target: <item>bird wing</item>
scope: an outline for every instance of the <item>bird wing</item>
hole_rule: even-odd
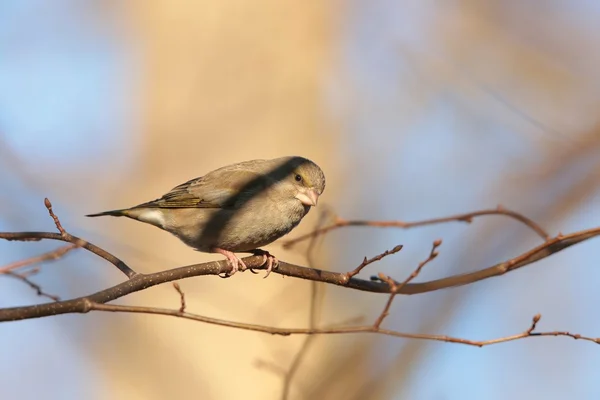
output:
[[[159,199],[138,205],[134,208],[235,208],[235,205],[256,194],[262,189],[266,189],[268,178],[254,171],[238,169],[220,169],[212,172],[202,177],[196,178],[175,187]]]

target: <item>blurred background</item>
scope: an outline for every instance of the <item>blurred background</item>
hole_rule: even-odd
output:
[[[0,3],[0,231],[55,230],[42,201],[47,195],[67,230],[109,250],[143,273],[220,258],[192,251],[168,233],[125,219],[86,219],[83,214],[133,205],[159,196],[176,185],[225,164],[256,158],[301,154],[317,162],[326,173],[328,185],[319,205],[289,237],[311,230],[324,208],[347,218],[415,220],[493,207],[500,203],[533,218],[553,234],[599,226],[600,170],[600,50],[600,7],[592,1],[375,1],[297,2],[276,0],[244,1],[5,1]],[[272,336],[157,316],[94,313],[1,324],[0,333],[0,394],[5,399],[284,399],[282,372],[288,371],[306,338]],[[316,337],[299,363],[287,391],[288,399],[416,399],[599,398],[600,350],[592,344],[561,338],[535,338],[481,348],[370,335]],[[564,330],[600,337],[600,321],[596,316],[599,246],[591,240],[517,272],[464,287],[397,299],[385,324],[400,331],[447,334],[481,341],[525,331],[535,313],[543,314],[539,330]],[[401,280],[426,256],[434,239],[443,238],[440,257],[424,269],[418,281],[471,271],[515,256],[540,242],[538,237],[516,222],[491,216],[468,225],[459,223],[405,231],[352,228],[327,235],[316,253],[315,267],[348,272],[363,260],[401,243],[405,250],[366,269],[364,277],[381,271]],[[311,283],[272,275],[268,280],[245,272],[227,280],[209,276],[181,281],[190,312],[242,322],[288,327],[308,326]],[[48,292],[68,298],[87,294],[123,281],[117,269],[87,252],[73,251],[63,259],[42,265],[34,280]],[[319,324],[328,325],[359,317],[371,324],[388,298],[329,286],[319,296]],[[19,280],[0,276],[0,307],[45,302]],[[123,298],[119,303],[177,308],[180,298],[169,284]],[[0,266],[59,247],[58,243],[0,242]],[[306,265],[303,245],[289,252],[276,243],[267,248],[283,260]]]

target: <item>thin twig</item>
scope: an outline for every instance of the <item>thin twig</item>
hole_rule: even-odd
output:
[[[177,310],[163,309],[159,308],[96,303],[87,301],[86,312],[93,311],[137,313],[172,316],[220,326],[284,336],[299,335],[355,334],[364,333],[372,333],[407,339],[438,341],[481,347],[532,337],[547,336],[562,336],[580,340],[589,341],[600,345],[600,339],[564,331],[534,332],[531,326],[521,333],[513,335],[486,340],[473,340],[444,335],[409,333],[369,326],[353,326],[325,329],[311,328],[282,328],[224,320],[188,313],[181,313]],[[535,315],[533,327],[535,329],[539,315]]]
[[[47,232],[0,232],[0,239],[3,239],[11,241],[40,241],[45,239],[54,240],[72,243],[79,247],[83,248],[103,258],[115,266],[129,278],[134,277],[137,273],[121,260],[112,254],[101,248],[85,240],[79,238],[68,233],[64,236],[59,233]]]
[[[40,255],[23,260],[20,260],[6,265],[0,268],[0,274],[3,274],[9,271],[31,265],[44,262],[44,261],[55,260],[60,258],[70,251],[78,247],[76,244],[70,244],[65,246],[60,247],[54,250]]]
[[[12,241],[39,241],[45,239],[57,240],[71,243],[77,247],[81,247],[103,258],[114,265],[129,278],[131,278],[138,274],[120,259],[105,250],[71,234],[67,233],[63,227],[59,219],[54,213],[52,209],[52,205],[49,199],[45,197],[44,202],[47,209],[56,226],[60,233],[59,234],[47,232],[0,232],[0,239]]]
[[[283,247],[288,248],[313,236],[319,236],[339,228],[352,226],[359,227],[401,228],[406,229],[450,222],[460,222],[471,223],[474,218],[492,215],[498,215],[510,217],[522,223],[531,229],[544,240],[548,240],[550,236],[541,226],[525,216],[517,212],[505,208],[500,205],[495,209],[483,210],[446,217],[410,222],[398,221],[382,221],[360,220],[349,220],[338,217],[331,225],[316,229],[311,232],[283,242]]]
[[[67,234],[65,230],[62,226],[58,218],[54,213],[52,208],[52,204],[48,198],[44,198],[44,203],[48,211],[56,226],[56,227],[61,234],[62,236],[66,236]]]
[[[19,273],[12,271],[7,271],[2,274],[15,278],[23,282],[36,291],[38,296],[45,297],[54,301],[55,302],[60,302],[60,297],[58,296],[47,293],[42,290],[41,286],[35,283],[28,278],[33,271],[27,271],[24,273]]]
[[[432,248],[427,258],[421,262],[419,264],[415,270],[402,282],[398,284],[390,277],[380,273],[379,278],[390,286],[390,295],[382,312],[375,321],[373,325],[375,328],[379,328],[384,319],[389,315],[390,308],[395,297],[403,287],[404,287],[411,281],[418,276],[424,266],[437,257],[439,253],[436,250],[443,242],[439,239],[433,242]]]
[[[38,267],[33,267],[33,268],[17,272],[22,276],[28,277],[28,278],[37,274],[40,272],[40,268]]]
[[[178,293],[180,297],[180,305],[179,312],[181,313],[185,312],[186,307],[185,296],[185,295],[180,286],[177,282],[173,282],[173,286]]]
[[[363,262],[352,271],[345,273],[348,280],[360,273],[361,270],[367,266],[375,262],[379,261],[385,257],[396,253],[400,251],[403,247],[402,245],[398,245],[391,249],[384,252],[370,259],[364,258]]]

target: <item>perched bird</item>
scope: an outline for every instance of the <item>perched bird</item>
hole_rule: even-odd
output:
[[[259,249],[288,233],[299,224],[302,219],[317,202],[325,187],[325,177],[323,171],[313,162],[305,158],[294,156],[265,160],[253,160],[225,166],[177,186],[160,198],[131,208],[103,212],[86,216],[124,216],[156,226],[173,234],[189,246],[201,252],[220,253],[228,259],[232,269],[228,276],[247,268],[245,264],[234,252],[249,252],[263,256],[263,262],[267,264],[267,276],[278,261],[271,254]]]

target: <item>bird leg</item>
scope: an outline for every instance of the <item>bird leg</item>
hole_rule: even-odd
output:
[[[225,275],[228,277],[232,276],[234,274],[238,271],[243,271],[247,269],[246,263],[236,255],[233,252],[218,248],[215,247],[211,249],[212,252],[221,254],[225,256],[229,262],[233,269]]]
[[[279,261],[276,257],[272,255],[267,251],[261,249],[257,249],[252,251],[253,254],[258,256],[262,255],[263,257],[263,261],[261,265],[267,264],[267,268],[266,270],[267,272],[264,278],[267,278],[273,269],[274,268],[276,268],[279,263]],[[254,272],[251,268],[250,271]]]

